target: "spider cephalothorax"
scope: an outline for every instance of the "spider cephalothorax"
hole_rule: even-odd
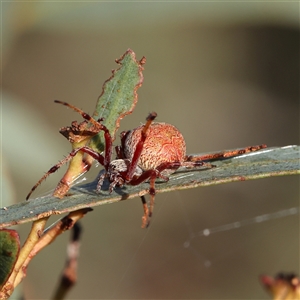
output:
[[[177,128],[170,124],[153,122],[157,115],[154,111],[146,119],[146,123],[132,130],[121,133],[121,145],[116,147],[117,158],[112,161],[112,138],[109,131],[102,123],[101,118],[97,121],[81,110],[65,102],[55,101],[69,107],[80,113],[84,119],[92,123],[94,127],[94,131],[104,131],[105,147],[104,154],[96,151],[87,146],[76,148],[64,159],[50,169],[37,183],[31,190],[26,199],[28,199],[31,194],[44,179],[74,157],[80,151],[84,152],[92,157],[105,167],[105,171],[100,175],[96,190],[100,191],[105,178],[110,181],[110,193],[117,186],[122,186],[125,184],[134,185],[138,185],[146,181],[150,184],[149,192],[151,199],[149,209],[144,196],[141,197],[143,205],[144,213],[142,220],[142,227],[148,226],[149,222],[149,218],[152,214],[154,204],[155,192],[155,182],[158,177],[166,181],[169,180],[169,175],[173,173],[180,167],[186,167],[191,168],[201,166],[209,169],[215,166],[207,162],[203,162],[211,159],[230,157],[257,150],[267,147],[264,145],[257,146],[231,151],[226,151],[204,156],[192,157],[186,156],[186,146],[184,138]]]

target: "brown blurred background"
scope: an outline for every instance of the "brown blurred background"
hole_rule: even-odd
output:
[[[106,3],[46,2],[2,3],[2,138],[3,178],[2,205],[22,201],[34,183],[54,164],[70,151],[70,144],[58,133],[59,128],[82,118],[72,111],[53,103],[54,98],[66,101],[92,113],[103,83],[116,67],[114,60],[119,57],[129,48],[134,50],[138,58],[147,57],[144,74],[144,83],[139,92],[139,101],[133,114],[122,120],[120,131],[133,128],[143,122],[148,111],[158,112],[158,120],[176,125],[186,138],[188,153],[215,151],[265,143],[270,146],[285,146],[299,143],[299,3],[270,2],[215,3],[141,3]],[[196,234],[206,228],[211,228],[299,206],[299,177],[290,176],[235,183],[157,195],[154,218],[148,230],[140,229],[142,209],[139,199],[98,207],[83,220],[84,233],[79,264],[79,280],[67,299],[269,299],[257,280],[261,273],[273,275],[280,271],[291,271],[299,273],[299,215],[290,216],[193,239],[188,247],[183,247],[191,232]],[[26,299],[50,299],[64,264],[68,232],[36,257],[29,267],[23,287]],[[64,169],[47,179],[34,195],[39,195],[52,189],[64,173]],[[18,227],[24,241],[30,227],[26,224]],[[86,176],[92,181],[96,175],[95,170]]]

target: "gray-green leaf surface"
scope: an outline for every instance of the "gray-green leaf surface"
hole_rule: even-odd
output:
[[[169,182],[156,182],[156,192],[158,193],[218,184],[283,175],[291,175],[300,174],[300,146],[285,146],[287,147],[268,148],[255,152],[228,159],[218,160],[213,162],[216,168],[204,170],[200,168],[196,169],[180,169],[170,177]],[[91,207],[115,202],[136,197],[147,194],[149,186],[148,182],[135,186],[126,185],[122,188],[117,188],[110,194],[108,191],[109,182],[105,182],[100,193],[96,193],[97,178],[94,182],[72,188],[68,194],[61,200],[50,195],[34,199],[29,201],[25,201],[0,210],[1,221],[0,228],[15,224],[19,224],[35,220],[44,217],[48,215],[64,213],[86,207]]]

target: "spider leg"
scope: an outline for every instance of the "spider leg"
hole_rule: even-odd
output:
[[[40,178],[38,182],[34,185],[26,197],[26,200],[28,200],[31,195],[36,188],[51,174],[55,172],[63,165],[73,158],[73,156],[69,154],[69,155],[62,160],[57,163],[57,164],[53,166],[45,173],[43,177]]]
[[[151,197],[150,204],[150,211],[149,209],[145,198],[143,195],[141,198],[143,206],[144,214],[142,218],[142,228],[145,228],[149,226],[150,220],[149,222],[149,217],[151,217],[153,211],[155,196],[155,181],[157,177],[161,177],[165,180],[168,180],[168,178],[164,176],[162,176],[158,170],[150,169],[151,170],[147,170],[140,175],[140,176],[132,178],[132,180],[128,182],[127,183],[134,186],[146,181],[150,179],[150,184],[149,193]]]
[[[147,136],[146,134],[148,129],[155,118],[156,118],[157,114],[154,112],[153,112],[149,114],[149,115],[146,119],[146,124],[145,124],[141,133],[141,138],[139,142],[137,143],[136,148],[133,155],[132,160],[127,172],[126,177],[126,181],[130,181],[132,178],[137,166],[140,156],[142,152],[144,143]]]
[[[107,127],[102,124],[101,123],[102,119],[96,120],[88,114],[86,113],[82,110],[66,102],[60,101],[61,100],[56,100],[53,102],[58,103],[64,105],[72,109],[77,112],[86,120],[92,123],[97,128],[99,128],[99,131],[104,131],[105,145],[105,150],[104,163],[102,164],[105,168],[107,170],[109,163],[110,163],[113,149],[112,144],[112,138]]]
[[[77,112],[87,121],[92,123],[96,128],[96,130],[102,131],[104,132],[105,148],[104,146],[105,151],[103,156],[89,148],[90,147],[82,147],[81,150],[91,156],[104,166],[106,171],[107,172],[111,159],[113,150],[113,146],[112,145],[113,141],[109,131],[106,126],[105,126],[100,122],[104,120],[101,118],[97,120],[96,120],[88,114],[86,113],[82,110],[66,102],[56,100],[53,102],[58,103],[64,105],[72,109]],[[106,176],[104,175],[99,178],[99,181],[97,185],[97,190],[101,189],[104,179]]]
[[[247,153],[253,152],[268,147],[264,144],[261,145],[253,146],[246,147],[241,149],[231,150],[215,153],[206,155],[198,156],[190,156],[186,157],[186,162],[193,162],[200,161],[213,160],[233,157]]]
[[[51,174],[55,172],[63,165],[69,161],[80,151],[82,151],[88,154],[98,161],[100,164],[104,165],[105,158],[99,153],[90,148],[85,146],[86,147],[81,147],[77,148],[70,152],[68,156],[66,156],[63,160],[59,161],[56,165],[52,166],[38,182],[34,185],[29,193],[26,198],[26,200],[28,200],[34,190]]]
[[[143,223],[142,227],[148,227],[150,221],[145,218],[147,212],[147,216],[152,217],[155,201],[155,193],[156,195],[155,186],[155,181],[158,177],[164,179],[162,180],[168,181],[169,177],[166,176],[161,173],[165,170],[170,170],[175,171],[180,167],[182,166],[191,167],[203,166],[207,168],[211,168],[215,167],[215,166],[209,163],[202,162],[196,161],[198,162],[184,162],[177,161],[173,162],[166,162],[159,165],[156,169],[157,170],[149,170],[144,173],[141,177],[146,173],[148,172],[150,180],[150,185],[149,192],[151,199],[150,197],[150,202],[149,211],[145,211],[145,207],[144,212]],[[144,223],[145,219],[148,222]],[[144,202],[143,201],[143,205],[144,207]],[[143,226],[146,224],[147,226]]]
[[[145,228],[149,226],[149,210],[145,196],[141,196],[142,205],[143,205],[144,214],[142,218],[142,228]]]
[[[149,208],[144,196],[141,197],[142,202],[143,206],[144,214],[142,218],[142,228],[146,228],[148,227],[150,223],[150,219],[152,216],[154,207],[155,199],[155,193],[156,195],[155,186],[155,181],[158,176],[154,170],[151,170],[149,171],[153,171],[150,177],[150,186],[149,190],[150,198],[150,203]]]
[[[211,168],[215,167],[215,166],[205,162],[199,161],[191,162],[193,161],[184,162],[176,161],[174,162],[165,162],[159,165],[156,169],[152,169],[144,171],[139,177],[135,177],[130,180],[127,184],[133,185],[137,185],[148,180],[150,181],[150,186],[149,191],[150,197],[150,204],[148,209],[147,203],[144,196],[141,197],[143,206],[144,214],[142,218],[142,228],[148,227],[150,222],[149,218],[152,216],[154,207],[156,190],[155,189],[155,182],[157,178],[161,178],[166,181],[168,181],[169,177],[161,173],[165,170],[169,170],[173,171],[177,170],[180,166],[192,167],[203,166],[207,168]]]
[[[154,207],[155,199],[155,193],[156,195],[155,187],[155,183],[156,177],[152,176],[150,179],[150,187],[149,191],[150,197],[150,202],[149,217],[152,217]]]
[[[58,100],[54,100],[55,103],[61,104],[70,108],[77,112],[86,120],[90,122],[94,125],[98,127],[104,126],[105,125],[103,125],[88,114],[86,113],[82,110],[66,102]]]
[[[182,162],[176,161],[178,162],[167,162],[163,163],[160,165],[155,169],[146,170],[138,177],[133,178],[130,182],[127,182],[131,185],[137,185],[145,181],[150,180],[150,186],[149,190],[150,200],[150,204],[148,208],[148,206],[145,198],[143,195],[141,198],[143,206],[144,214],[142,218],[142,228],[144,228],[148,227],[150,222],[149,218],[152,216],[154,207],[156,190],[155,192],[155,182],[157,178],[162,178],[163,180],[168,181],[169,177],[162,174],[162,171],[167,170],[165,169],[171,170],[175,170],[182,166]],[[199,165],[200,163],[198,162],[191,162],[188,164]],[[201,162],[201,165],[205,164]]]
[[[148,206],[145,197],[141,197],[143,206],[144,214],[142,218],[142,228],[148,227],[150,222],[149,218],[152,216],[154,207],[156,190],[155,192],[155,182],[157,178],[161,178],[166,181],[169,180],[168,176],[163,175],[162,172],[167,169],[176,171],[175,170],[186,163],[177,161],[175,162],[166,162],[159,165],[156,169],[152,169],[144,171],[139,177],[135,177],[131,179],[128,183],[131,185],[138,185],[143,182],[150,180],[150,186],[149,190],[150,200],[150,204],[148,208]],[[203,162],[188,162],[188,166],[193,166],[198,165],[196,166],[207,164]]]
[[[200,161],[202,160],[199,160],[195,161],[185,161],[181,163],[181,167],[191,168],[202,167],[206,169],[210,169],[216,167],[216,165],[214,165],[208,162]]]
[[[191,156],[187,157],[185,161],[181,162],[180,161],[170,162],[165,162],[160,165],[154,170],[149,170],[145,171],[142,175],[137,178],[135,178],[129,182],[132,185],[137,185],[149,179],[150,179],[150,184],[149,193],[151,198],[150,201],[150,206],[148,207],[145,197],[143,195],[141,198],[143,206],[144,214],[142,218],[142,228],[149,227],[149,219],[153,213],[155,198],[155,180],[159,177],[167,181],[169,178],[161,173],[165,170],[177,170],[178,168],[183,166],[188,168],[197,167],[213,168],[216,166],[208,162],[205,162],[205,160],[209,160],[221,158],[227,158],[259,150],[266,147],[266,145],[260,145],[258,146],[252,146],[241,149],[234,150],[221,152],[209,155],[200,156],[196,157]],[[145,131],[146,134],[147,127]]]

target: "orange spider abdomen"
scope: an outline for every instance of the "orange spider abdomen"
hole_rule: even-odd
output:
[[[152,123],[148,129],[146,137],[138,164],[141,169],[146,170],[154,169],[163,163],[170,162],[180,162],[184,161],[186,154],[186,146],[185,141],[182,135],[176,127],[172,125],[164,123]],[[124,146],[124,153],[126,158],[132,160],[137,143],[141,140],[141,133],[144,125],[141,125],[127,134]],[[161,173],[165,175],[173,173],[176,170],[165,170]]]

